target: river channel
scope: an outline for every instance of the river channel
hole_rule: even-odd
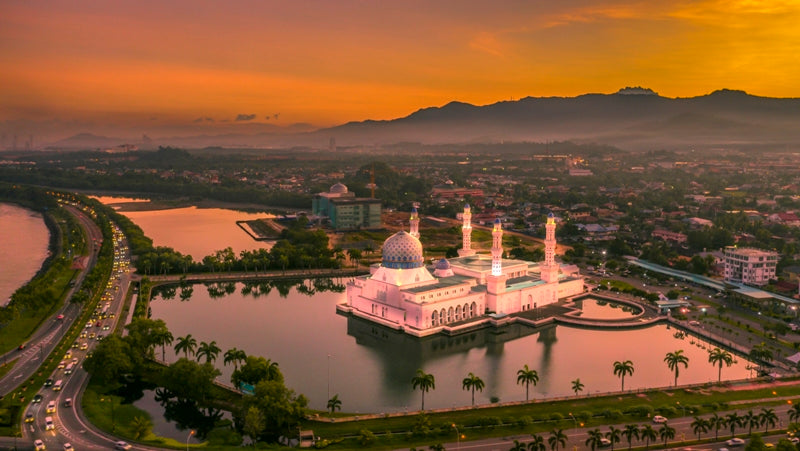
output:
[[[37,272],[48,255],[49,232],[41,214],[37,213],[14,204],[0,203],[0,261],[3,269],[0,273],[0,305],[5,305],[16,290],[28,282]]]

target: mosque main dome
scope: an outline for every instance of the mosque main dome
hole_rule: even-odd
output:
[[[389,237],[384,243],[382,249],[382,266],[386,268],[401,269],[417,268],[423,266],[423,250],[422,245],[419,240],[403,230]]]
[[[347,186],[341,183],[337,183],[333,185],[332,185],[329,191],[330,193],[343,194],[348,193],[348,189]]]

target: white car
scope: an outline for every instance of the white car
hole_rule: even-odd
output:
[[[652,422],[658,424],[662,424],[667,423],[668,419],[666,417],[659,415],[657,415],[653,417]]]
[[[55,413],[56,409],[56,401],[52,400],[48,402],[46,409],[46,413],[51,414],[51,413]]]
[[[34,441],[35,450],[38,451],[42,451],[46,449],[46,447],[42,440],[38,439]]]
[[[54,430],[55,428],[53,420],[53,418],[49,416],[45,418],[45,430]]]
[[[730,447],[741,446],[745,445],[745,440],[741,438],[735,437],[726,441],[725,444]]]

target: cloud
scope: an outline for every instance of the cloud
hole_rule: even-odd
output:
[[[194,123],[209,122],[214,122],[214,119],[210,117],[199,117],[193,121]]]
[[[238,114],[235,120],[238,121],[248,121],[252,120],[256,118],[256,114]]]

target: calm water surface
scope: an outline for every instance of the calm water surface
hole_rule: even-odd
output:
[[[589,298],[585,298],[575,302],[577,308],[581,310],[580,318],[593,319],[615,320],[629,318],[642,311],[625,304],[612,302],[608,301]]]
[[[40,214],[13,204],[0,203],[0,262],[2,262],[2,271],[0,271],[0,305],[5,305],[16,290],[28,282],[41,267],[48,254],[49,232]]]
[[[195,285],[190,301],[155,297],[151,305],[153,318],[164,319],[175,338],[191,333],[198,341],[216,340],[222,351],[235,347],[278,362],[289,387],[308,396],[312,408],[324,409],[329,395],[338,394],[343,403],[342,410],[352,412],[387,412],[419,409],[421,393],[412,390],[410,381],[419,367],[435,376],[436,389],[426,394],[425,408],[453,407],[470,404],[470,393],[461,389],[461,381],[471,371],[486,383],[485,391],[476,393],[476,403],[488,403],[493,397],[503,401],[525,400],[524,387],[516,384],[517,371],[525,364],[538,371],[540,382],[530,389],[532,398],[572,395],[571,381],[579,377],[585,385],[584,394],[619,390],[621,381],[613,374],[613,361],[632,360],[636,371],[625,380],[626,388],[633,389],[671,385],[673,377],[663,360],[666,353],[681,349],[689,358],[689,369],[681,369],[679,384],[716,381],[717,371],[708,362],[708,345],[691,337],[680,339],[665,325],[633,330],[594,330],[554,326],[538,331],[521,326],[510,326],[500,330],[488,329],[460,336],[417,339],[356,319],[336,314],[335,305],[345,300],[345,293],[321,292],[308,296],[292,288],[285,297],[267,286],[254,290],[259,295],[241,294],[244,284],[236,283],[232,293],[213,298],[205,285]],[[732,367],[723,369],[723,378],[736,379],[748,377],[747,361],[739,357]],[[222,380],[228,382],[232,369],[223,367],[221,355],[217,365],[223,372]],[[178,359],[168,348],[167,360]]]
[[[227,209],[186,207],[174,209],[135,211],[120,211],[143,229],[144,233],[153,240],[155,246],[168,246],[185,255],[191,255],[195,261],[200,261],[205,256],[230,246],[237,255],[243,250],[268,249],[273,245],[269,242],[256,241],[237,225],[235,221],[245,221],[273,216],[266,213],[247,213]],[[116,203],[143,201],[139,199],[101,196],[95,198],[105,204],[112,205]]]

